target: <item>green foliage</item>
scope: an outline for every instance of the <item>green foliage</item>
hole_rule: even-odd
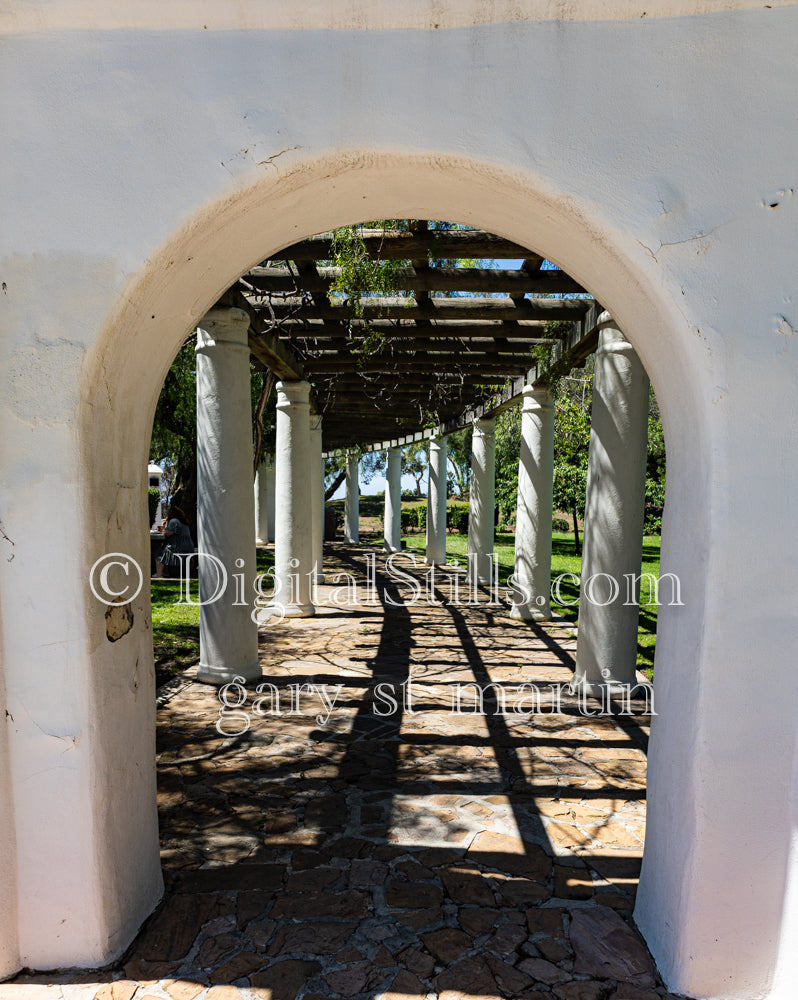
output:
[[[158,487],[148,487],[148,503],[149,519],[148,523],[151,525],[153,524],[160,498],[160,492]]]
[[[330,286],[330,293],[343,297],[352,310],[353,319],[363,320],[363,298],[370,296],[388,296],[395,290],[396,274],[401,261],[374,259],[369,255],[361,236],[362,226],[350,226],[332,231],[332,247],[335,265],[339,270],[339,274]],[[386,344],[386,338],[380,330],[367,323],[359,323],[356,328],[350,320],[348,329],[350,337],[357,340],[353,343],[353,351],[363,355],[371,355],[382,352]],[[398,225],[397,220],[384,220],[383,222],[369,224],[369,228],[393,228]]]
[[[195,356],[196,334],[192,334],[178,351],[164,381],[155,412],[149,457],[164,469],[163,485],[170,500],[174,499],[185,511],[193,527],[196,507],[196,397]]]
[[[577,515],[580,519],[584,517],[585,505],[587,469],[586,465],[570,465],[566,462],[556,461],[554,467],[554,508]]]
[[[416,497],[423,497],[422,484],[423,478],[427,471],[429,459],[429,445],[427,441],[419,441],[404,448],[402,458],[402,473],[411,475],[416,481]]]
[[[196,538],[196,456],[197,448],[196,425],[196,364],[195,355],[196,333],[192,333],[179,350],[167,374],[159,397],[153,422],[150,450],[150,458],[164,469],[162,484],[169,499],[175,501],[185,512],[191,525],[192,535]],[[253,369],[250,380],[253,421],[255,409],[267,374]],[[276,411],[276,395],[273,391],[262,418],[266,435],[273,430]]]
[[[514,518],[517,503],[518,473],[521,439],[521,410],[519,405],[500,412],[496,419],[495,442],[496,473],[495,478],[495,497],[500,510],[500,521],[506,524]]]
[[[401,510],[401,530],[406,533],[417,526],[417,520],[416,513],[414,508],[406,508]]]
[[[420,531],[426,530],[428,508],[427,504],[420,504],[415,509],[416,521],[416,525]]]
[[[473,430],[470,426],[447,436],[447,461],[451,467],[456,492],[461,496],[465,495],[469,492],[471,471],[471,453]]]
[[[644,533],[648,535],[661,534],[662,526],[662,519],[665,497],[665,482],[649,477],[646,480],[645,505],[645,516]]]
[[[461,534],[467,534],[469,522],[469,504],[456,503],[449,506],[447,510],[447,524],[450,529]]]
[[[562,533],[569,531],[569,526],[568,522],[564,519],[560,518],[553,518],[552,523],[552,531]]]
[[[364,451],[360,448],[348,449],[358,454],[358,477],[359,483],[370,483],[376,475],[384,475],[386,464],[385,454],[378,451]],[[339,479],[338,486],[343,480],[341,475],[345,472],[347,451],[339,450],[325,457],[324,474],[325,490]]]

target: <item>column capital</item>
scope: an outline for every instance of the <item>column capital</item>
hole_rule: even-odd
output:
[[[495,418],[489,417],[491,418],[481,418],[474,421],[473,426],[474,435],[478,437],[493,437],[495,433]]]
[[[280,381],[276,383],[276,388],[278,395],[277,408],[285,408],[291,406],[309,406],[309,395],[311,387],[308,382],[299,380],[295,381]]]
[[[237,348],[248,348],[249,316],[245,311],[234,307],[218,307],[208,311],[198,323],[196,352],[200,353],[216,347]]]
[[[596,354],[633,351],[633,346],[626,338],[609,312],[605,311],[600,314],[597,325],[599,333]]]
[[[528,412],[542,410],[551,410],[554,406],[554,394],[549,386],[542,386],[526,385],[522,391],[522,412]]]

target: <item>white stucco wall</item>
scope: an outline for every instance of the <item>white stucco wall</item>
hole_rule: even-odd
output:
[[[668,503],[662,567],[682,577],[684,608],[662,608],[657,655],[657,711],[651,746],[649,828],[637,917],[670,987],[705,997],[791,996],[772,984],[797,902],[784,883],[796,877],[794,822],[795,675],[797,538],[790,528],[798,486],[796,423],[798,170],[796,4],[659,2],[656,16],[630,3],[412,4],[335,5],[286,3],[225,5],[128,3],[124,14],[79,1],[19,4],[3,15],[1,134],[13,137],[2,158],[3,224],[0,228],[0,518],[15,558],[0,560],[0,611],[9,757],[0,768],[0,813],[13,817],[13,832],[0,823],[5,895],[19,905],[0,908],[0,970],[103,962],[123,949],[160,894],[155,807],[153,676],[147,597],[133,601],[133,628],[113,644],[106,637],[104,613],[84,583],[89,565],[108,550],[146,558],[144,475],[152,413],[163,376],[184,335],[240,272],[292,241],[336,225],[383,217],[445,218],[482,226],[539,250],[574,275],[609,309],[644,361],[661,403],[669,452]]]

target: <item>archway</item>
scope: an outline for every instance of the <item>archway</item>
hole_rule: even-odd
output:
[[[663,609],[658,666],[663,720],[655,734],[652,791],[655,799],[641,915],[655,955],[667,969],[678,949],[675,927],[681,895],[668,881],[678,882],[679,862],[668,842],[672,825],[674,775],[685,765],[677,728],[697,725],[696,670],[704,606],[703,543],[696,547],[692,539],[709,537],[707,483],[697,472],[710,450],[703,406],[709,375],[696,359],[700,349],[664,288],[651,281],[629,241],[594,207],[570,203],[567,193],[544,190],[533,176],[509,175],[482,162],[397,155],[344,156],[302,163],[202,209],[160,251],[130,285],[83,370],[83,415],[81,437],[85,467],[93,472],[85,493],[82,545],[87,567],[103,552],[127,552],[143,562],[145,555],[133,527],[140,522],[141,480],[156,393],[178,344],[224,290],[256,261],[299,238],[365,217],[445,217],[486,228],[540,251],[571,274],[612,312],[642,357],[657,389],[671,450],[668,518],[662,564],[690,587],[690,601],[674,629],[674,609]],[[88,950],[81,932],[58,946],[90,964],[123,948],[158,895],[157,826],[154,822],[154,775],[151,763],[153,708],[146,598],[134,603],[134,625],[120,643],[108,644],[102,610],[86,602],[90,649],[86,654],[88,700],[98,711],[86,776],[92,782],[90,827],[108,835],[94,882],[87,885],[86,911],[93,915],[93,945]],[[28,964],[49,964],[39,949],[41,929],[35,926],[35,907],[22,914],[22,950]],[[669,532],[670,523],[690,523],[690,536]],[[689,787],[683,794],[691,802],[698,791]]]

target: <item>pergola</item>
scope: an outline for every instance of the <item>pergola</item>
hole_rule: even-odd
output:
[[[341,270],[328,264],[335,256],[333,234],[321,234],[288,247],[242,277],[218,303],[243,309],[250,316],[249,345],[253,362],[283,380],[305,380],[313,386],[312,406],[322,418],[324,450],[411,440],[429,426],[452,430],[477,412],[489,412],[518,395],[523,387],[541,377],[535,347],[551,345],[550,359],[575,366],[596,348],[596,304],[570,276],[524,246],[477,229],[433,229],[428,222],[416,222],[412,230],[362,230],[362,243],[371,260],[403,262],[390,272],[396,290],[389,296],[365,295],[354,302],[330,291]],[[497,266],[450,266],[466,259]],[[517,259],[519,267],[500,266]]]

